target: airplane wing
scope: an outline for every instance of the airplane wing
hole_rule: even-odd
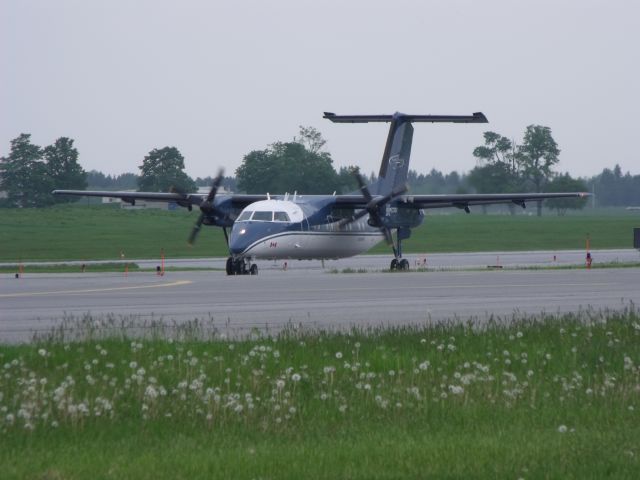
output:
[[[427,209],[438,208],[455,207],[464,209],[474,205],[507,204],[513,203],[523,207],[529,202],[555,198],[584,198],[589,196],[589,193],[579,192],[560,192],[556,193],[519,193],[497,194],[454,194],[432,195],[404,195],[399,198],[400,202],[413,205],[417,208]]]
[[[454,207],[465,209],[475,205],[504,204],[512,203],[523,206],[532,201],[540,201],[553,198],[583,198],[588,197],[590,193],[578,192],[561,192],[557,193],[520,193],[498,194],[448,194],[426,195],[400,195],[392,199],[403,206],[411,208],[428,209]],[[335,197],[337,205],[356,208],[364,208],[368,203],[364,196],[355,194],[356,195],[339,195]],[[373,196],[374,201],[381,196]]]
[[[207,198],[207,194],[195,194],[148,192],[114,191],[71,190],[70,190],[55,190],[51,193],[55,195],[100,197],[111,198],[118,198],[125,202],[135,205],[135,200],[142,200],[174,202],[181,206],[189,208],[194,205],[198,206]],[[242,208],[256,201],[267,199],[267,195],[225,194],[220,194],[216,196],[216,204],[226,202],[230,202],[234,208]]]

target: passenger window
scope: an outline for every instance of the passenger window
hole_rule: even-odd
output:
[[[276,221],[287,222],[291,222],[287,213],[282,211],[277,211],[275,212],[274,213],[274,220]]]
[[[273,216],[273,212],[269,211],[268,212],[264,211],[255,211],[252,220],[255,221],[272,221]]]
[[[241,214],[237,219],[236,221],[238,222],[247,221],[249,220],[253,212],[251,211],[245,211],[241,213]]]

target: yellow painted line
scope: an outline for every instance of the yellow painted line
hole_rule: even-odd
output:
[[[10,294],[0,294],[0,298],[14,298],[19,297],[42,296],[49,295],[72,294],[95,293],[128,290],[162,288],[192,284],[192,281],[186,280],[181,280],[171,283],[157,284],[130,286],[103,288],[91,289],[68,290],[37,292],[14,293]]]

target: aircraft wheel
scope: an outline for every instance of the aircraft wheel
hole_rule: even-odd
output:
[[[241,259],[233,261],[233,274],[236,275],[241,275],[245,272],[243,272],[244,268],[244,261]]]
[[[392,271],[397,269],[398,267],[398,260],[394,258],[391,262],[390,269]]]
[[[229,275],[233,275],[234,273],[234,268],[233,261],[232,257],[228,257],[227,261],[226,262],[226,274]]]
[[[409,261],[406,259],[402,259],[398,264],[398,268],[399,270],[408,271],[409,269]]]
[[[256,264],[252,264],[249,271],[250,273],[250,275],[257,275],[258,273],[258,268]]]

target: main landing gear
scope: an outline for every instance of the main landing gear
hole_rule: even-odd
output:
[[[250,259],[246,258],[238,258],[228,257],[226,264],[226,271],[227,275],[258,275],[258,266],[251,263]]]
[[[394,255],[395,258],[391,261],[390,268],[391,271],[398,270],[405,271],[409,271],[409,260],[402,258],[402,253],[401,244],[402,240],[410,237],[411,231],[409,228],[404,227],[396,228],[396,243],[393,242],[393,237],[389,232],[389,238],[391,238],[391,245],[393,249]]]

